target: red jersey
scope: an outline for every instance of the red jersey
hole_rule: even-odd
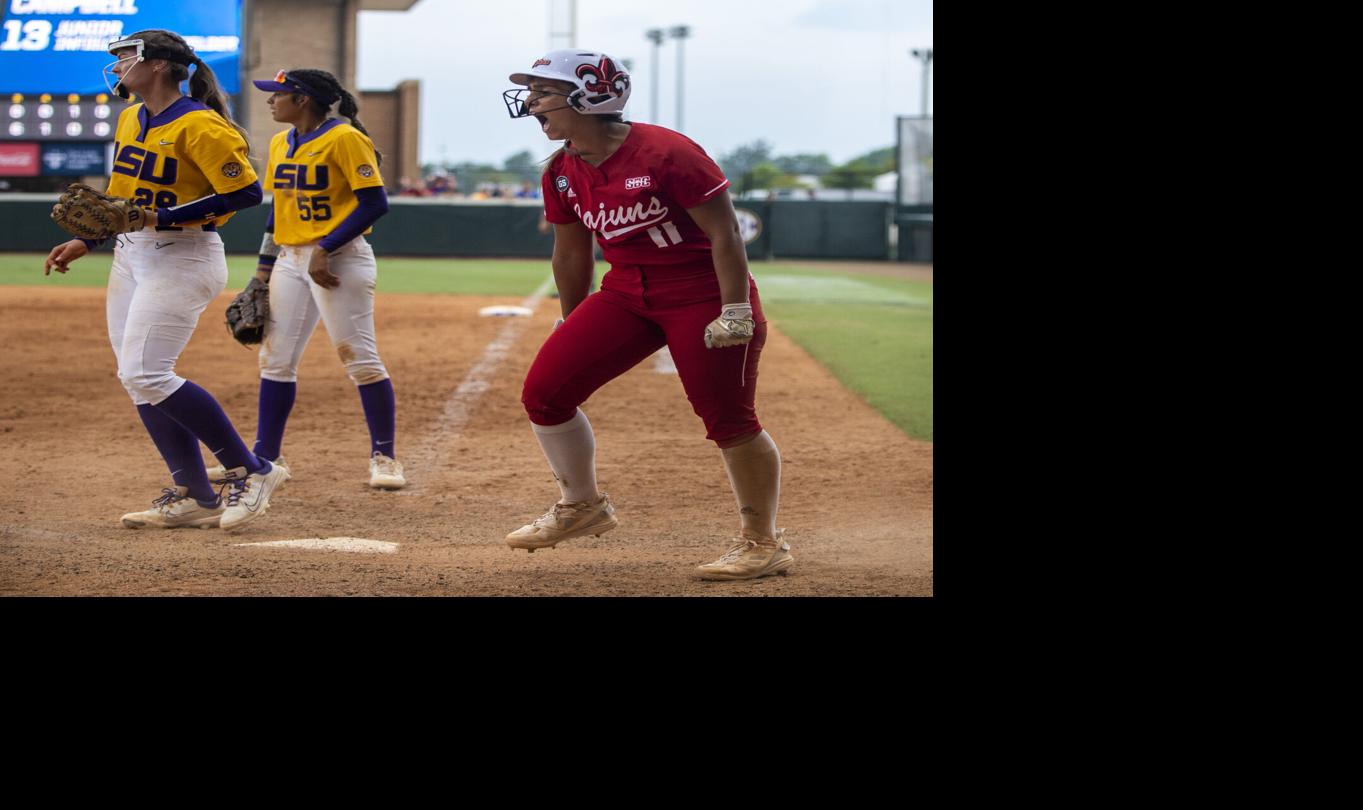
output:
[[[678,132],[652,125],[632,123],[626,141],[598,167],[565,152],[552,161],[542,180],[546,219],[551,223],[567,224],[580,221],[597,236],[605,260],[614,265],[690,265],[711,263],[711,241],[684,210],[705,203],[730,185],[723,172],[698,144]]]

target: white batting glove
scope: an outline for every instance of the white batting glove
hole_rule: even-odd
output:
[[[750,304],[727,304],[722,307],[721,315],[705,328],[704,341],[707,348],[720,348],[747,344],[753,337],[755,325]]]

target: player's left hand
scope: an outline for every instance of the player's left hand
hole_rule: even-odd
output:
[[[747,344],[753,338],[755,326],[751,304],[725,304],[719,317],[705,327],[704,341],[707,348],[720,348]]]
[[[309,275],[315,283],[326,289],[333,289],[339,286],[341,280],[329,270],[329,257],[326,251],[319,245],[313,252],[309,262],[308,271]]]

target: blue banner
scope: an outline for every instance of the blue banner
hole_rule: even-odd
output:
[[[105,143],[44,143],[42,147],[40,162],[42,175],[68,175],[72,176],[95,175],[103,175],[108,173],[106,165],[107,147]]]
[[[107,44],[144,29],[166,29],[182,35],[217,76],[225,91],[234,95],[240,91],[241,0],[28,0],[0,0],[4,3],[0,29],[0,94],[94,94],[108,91],[100,70],[114,60],[107,50]]]

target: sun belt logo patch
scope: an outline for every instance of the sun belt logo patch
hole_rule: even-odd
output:
[[[633,190],[643,188],[647,188],[651,186],[651,176],[641,176],[643,177],[630,178],[625,181],[625,190]]]
[[[562,192],[568,189],[569,182],[566,176],[559,176],[556,180],[556,187],[558,191]]]

